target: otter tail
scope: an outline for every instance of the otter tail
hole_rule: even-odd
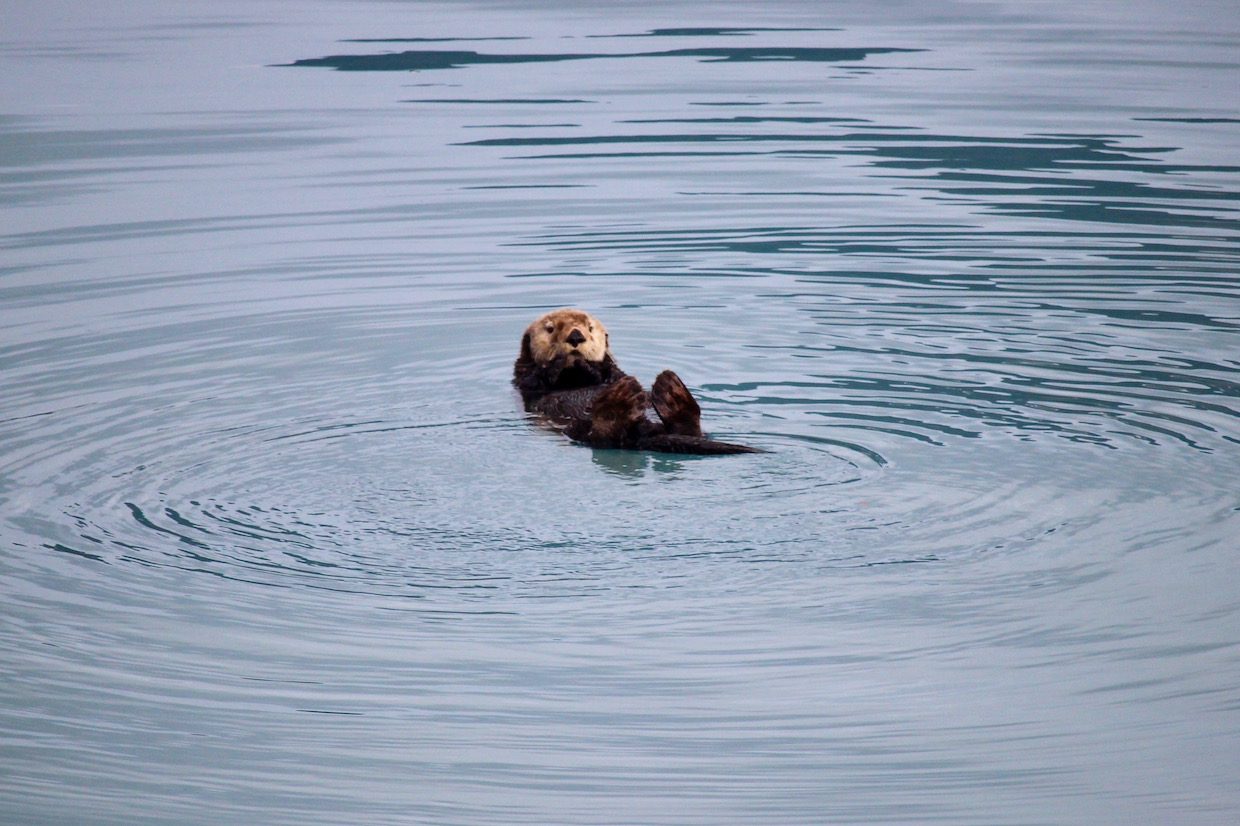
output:
[[[643,437],[635,447],[640,450],[668,453],[696,455],[721,455],[763,453],[767,451],[739,444],[719,441],[703,437],[674,434],[661,434]]]

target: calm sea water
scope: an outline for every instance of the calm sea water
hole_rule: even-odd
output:
[[[86,10],[20,0],[6,6],[0,57],[0,818],[5,824],[1234,823],[1240,816],[1240,16],[1233,2],[610,4],[327,2],[124,3]],[[712,433],[769,449],[763,456],[700,459],[592,451],[530,426],[507,382],[522,328],[542,310],[562,305],[586,306],[607,322],[621,366],[645,380],[672,366],[699,395]]]

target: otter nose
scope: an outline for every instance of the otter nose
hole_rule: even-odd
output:
[[[566,339],[566,340],[571,346],[576,347],[586,340],[584,335],[577,329],[573,329]]]

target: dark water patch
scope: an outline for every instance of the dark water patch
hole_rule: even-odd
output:
[[[325,67],[343,71],[421,71],[458,68],[475,65],[540,63],[582,60],[594,58],[600,55],[580,54],[505,55],[501,54],[484,54],[472,51],[404,51],[406,52],[372,55],[336,55],[319,58],[300,59],[288,64],[274,64],[283,67]]]
[[[137,157],[166,157],[191,158],[330,145],[341,141],[311,133],[311,127],[238,126],[225,128],[213,127],[179,128],[57,130],[23,128],[4,131],[0,147],[0,166],[21,169],[37,168],[51,164],[74,163]]]
[[[705,134],[632,134],[624,135],[521,137],[493,138],[474,140],[457,144],[464,146],[532,147],[537,146],[582,146],[620,144],[746,142],[763,142],[796,140],[800,138],[785,135]],[[811,135],[808,140],[816,139]],[[817,139],[827,139],[821,136]]]
[[[338,42],[353,43],[429,43],[452,42],[477,42],[500,41],[523,41],[531,38],[523,36],[494,36],[490,37],[418,37],[402,38],[398,37],[390,38],[355,38],[343,39]]]
[[[841,31],[841,29],[810,27],[675,27],[654,29],[640,33],[601,35],[590,35],[589,38],[633,38],[656,37],[706,37],[729,36],[747,36],[758,33],[773,33]]]
[[[508,98],[496,99],[474,98],[419,98],[402,100],[405,103],[433,103],[456,104],[485,105],[544,105],[583,104],[596,103],[596,101],[583,99],[561,98]]]
[[[1240,192],[1194,187],[1191,182],[1180,189],[1166,185],[1166,181],[1150,182],[1097,178],[1079,174],[1068,177],[1048,177],[1036,175],[999,175],[982,172],[953,171],[940,172],[939,180],[1006,185],[1013,194],[1036,198],[1056,198],[1086,195],[1102,198],[1127,198],[1134,207],[1164,200],[1179,200],[1240,201]],[[971,187],[943,187],[944,194],[987,196],[998,194],[994,186]],[[1215,171],[1229,171],[1215,167]]]
[[[1135,121],[1194,124],[1233,124],[1240,123],[1240,118],[1220,117],[1135,117],[1131,119]]]
[[[1145,153],[1168,153],[1176,151],[1176,147],[1148,147],[1126,151],[1140,154],[1126,154],[1110,147],[1087,143],[1037,147],[1035,139],[1008,141],[1001,139],[977,138],[954,143],[949,139],[937,146],[908,145],[896,147],[885,146],[870,151],[887,156],[874,164],[891,168],[918,169],[947,166],[965,169],[1044,169],[1052,166],[1069,170],[1089,170],[1101,166],[1116,171],[1165,175],[1177,175],[1191,173],[1220,173],[1229,174],[1240,172],[1240,166],[1222,165],[1172,164],[1142,157]],[[908,139],[903,135],[868,135],[876,141]]]
[[[213,164],[192,164],[110,165],[105,169],[77,169],[61,166],[36,172],[0,173],[0,195],[10,206],[33,205],[71,202],[75,198],[87,197],[109,191],[112,187],[111,181],[117,177],[144,177],[173,174],[206,167]]]
[[[156,220],[74,225],[53,229],[36,231],[0,237],[0,243],[9,248],[20,248],[130,240],[178,235],[228,233],[257,228],[271,229],[354,221],[404,221],[409,215],[427,211],[418,205],[396,205],[388,207],[364,207],[356,209],[329,209],[301,212],[275,212],[266,214],[243,213],[171,220]],[[102,290],[124,289],[142,283],[142,277],[120,278],[111,284],[101,283],[93,286]],[[213,274],[203,274],[202,278],[213,278]],[[147,276],[158,281],[160,276]]]
[[[575,189],[592,188],[593,185],[587,184],[497,184],[493,185],[483,185],[462,187],[462,190],[510,190],[541,189]]]
[[[783,142],[836,143],[859,145],[853,152],[881,154],[886,165],[895,166],[906,162],[910,168],[957,166],[967,169],[1034,169],[1074,164],[1134,169],[1123,164],[1148,162],[1144,155],[1172,153],[1177,147],[1127,147],[1110,138],[1072,138],[1014,137],[918,134],[830,133],[758,133],[741,131],[732,133],[646,133],[500,139],[470,142],[462,145],[501,146],[541,146],[628,143],[739,142],[779,143]],[[751,120],[729,119],[700,121],[710,123],[763,123],[768,119],[758,118]],[[1166,171],[1179,172],[1206,169],[1197,167],[1168,167]],[[1240,171],[1240,167],[1207,167],[1215,171]],[[851,124],[850,120],[816,122]],[[775,122],[803,122],[796,119],[781,119]],[[1139,172],[1161,168],[1141,166]]]
[[[545,124],[537,123],[496,123],[492,124],[466,124],[461,127],[464,129],[528,129],[551,128],[581,128],[581,124],[569,123],[549,123]]]
[[[67,546],[61,543],[55,543],[44,545],[47,549],[80,557],[95,562],[100,562],[108,564],[108,560],[100,555]]]
[[[863,119],[842,117],[812,116],[754,116],[747,115],[721,118],[649,118],[620,120],[619,123],[634,124],[746,124],[769,123],[821,124],[858,124],[869,123]],[[690,105],[751,105],[743,103],[694,103]],[[889,128],[909,128],[907,127],[885,127]]]
[[[743,198],[762,199],[775,198],[779,199],[794,198],[848,198],[852,197],[869,199],[884,198],[900,198],[897,193],[877,194],[863,190],[851,191],[771,190],[732,191],[725,193],[707,190],[696,191],[692,190],[684,190],[677,194],[687,197],[717,197],[722,194]]]
[[[0,55],[14,55],[25,59],[66,60],[106,64],[126,60],[131,56],[123,51],[106,51],[93,47],[69,45],[51,45],[19,47],[0,43]]]
[[[756,156],[764,153],[749,151],[698,151],[686,150],[682,151],[670,150],[662,151],[630,152],[626,151],[577,153],[551,153],[530,155],[521,157],[531,160],[588,160],[592,159],[599,160],[633,158],[638,159],[642,158],[715,157],[721,158],[734,157]]]
[[[486,54],[473,51],[407,51],[399,53],[360,55],[334,55],[317,58],[300,59],[288,64],[274,64],[285,67],[323,67],[343,71],[422,71],[460,68],[477,65],[500,65],[546,63],[606,59],[677,58],[697,58],[704,62],[752,62],[783,61],[833,63],[862,61],[873,55],[913,53],[925,50],[917,49],[881,47],[867,48],[775,47],[717,47],[713,48],[689,48],[653,52],[613,53]]]
[[[1017,216],[1043,218],[1090,223],[1127,224],[1157,226],[1169,226],[1231,231],[1240,230],[1240,219],[1219,217],[1213,214],[1188,214],[1172,209],[1158,209],[1145,202],[1135,203],[1096,202],[1092,203],[1050,203],[1042,202],[1034,204],[996,204],[988,207],[991,211]]]

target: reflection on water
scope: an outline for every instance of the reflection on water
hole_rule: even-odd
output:
[[[278,4],[185,11],[136,5],[81,30],[27,3],[0,48],[10,79],[0,109],[0,382],[0,593],[5,676],[0,692],[0,802],[12,823],[46,822],[66,810],[83,822],[431,823],[1230,822],[1240,813],[1234,556],[1240,406],[1236,114],[1226,95],[1237,37],[1234,15],[1142,4],[1121,21],[1087,6],[1048,3],[1013,14],[999,6],[835,6],[829,15],[791,0],[753,11],[675,5],[648,20],[587,2],[546,14],[524,8],[330,4],[296,21]],[[508,382],[521,329],[542,309],[580,303],[606,319],[620,365],[644,381],[673,367],[693,386],[712,434],[770,451],[726,460],[583,449],[527,420]]]

